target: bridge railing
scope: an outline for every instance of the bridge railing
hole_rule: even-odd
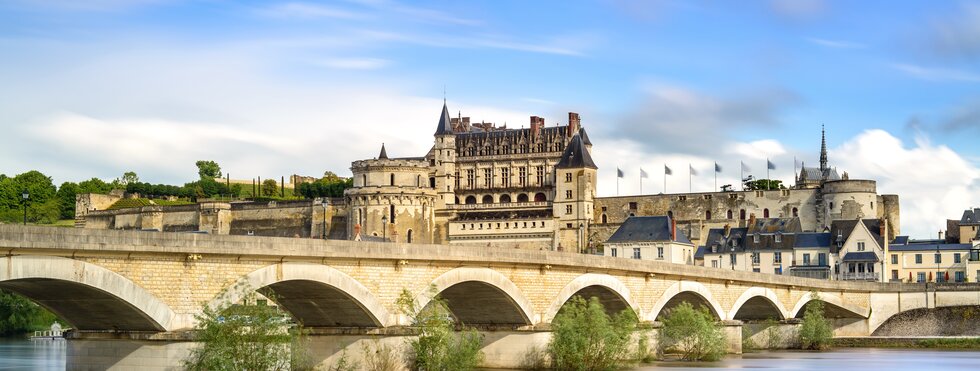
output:
[[[880,277],[880,273],[876,272],[844,272],[839,274],[839,280],[854,280],[877,281]]]

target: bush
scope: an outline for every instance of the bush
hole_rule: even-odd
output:
[[[823,303],[815,293],[810,293],[814,300],[810,301],[807,305],[802,324],[799,331],[800,344],[802,349],[807,349],[822,350],[830,347],[833,336],[833,331],[829,322],[824,316]]]
[[[637,316],[630,308],[610,317],[601,303],[594,297],[587,301],[579,296],[575,296],[566,303],[552,322],[552,339],[547,347],[552,359],[552,366],[561,370],[606,370],[618,368],[627,363],[634,354],[630,349],[630,340],[637,326]]]
[[[8,291],[0,290],[0,336],[4,336],[21,335],[33,331],[49,329],[52,324],[59,319],[56,316],[47,310],[31,301],[17,294]]]
[[[363,360],[364,364],[362,370],[367,371],[398,371],[402,369],[402,364],[400,355],[395,347],[376,341],[362,343],[361,348],[363,355]]]
[[[707,308],[701,307],[697,310],[689,303],[683,301],[680,305],[668,311],[663,319],[663,325],[660,330],[659,345],[662,350],[679,352],[684,360],[699,361],[712,361],[720,359],[726,350],[726,339],[722,329],[717,326],[714,318]]]
[[[769,318],[764,323],[764,335],[765,347],[768,349],[777,349],[783,347],[783,338],[779,324],[779,321]]]
[[[306,351],[307,344],[302,334],[302,329],[292,326],[293,319],[288,313],[275,306],[263,305],[227,305],[223,308],[215,308],[205,307],[203,314],[197,316],[196,339],[201,345],[192,350],[184,362],[184,367],[190,370],[271,370],[310,369]],[[244,303],[255,303],[256,294],[250,291],[244,298]]]
[[[408,343],[407,361],[412,370],[473,370],[482,360],[483,355],[480,350],[482,343],[482,336],[474,330],[463,330],[457,334],[455,330],[456,323],[445,301],[436,295],[424,308],[417,308],[411,293],[404,289],[397,301],[403,313],[411,318],[413,324],[419,332],[418,337],[410,339]]]

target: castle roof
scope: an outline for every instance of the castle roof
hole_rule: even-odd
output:
[[[980,223],[980,208],[976,208],[970,209],[965,210],[962,216],[959,225],[969,224],[976,224]]]
[[[451,123],[451,119],[449,113],[448,108],[445,101],[437,129],[434,135],[446,135],[453,134]]]
[[[383,142],[382,146],[378,159],[388,159],[387,152],[386,154],[386,149],[384,144]]]
[[[562,155],[561,159],[556,166],[556,168],[580,168],[585,167],[595,169],[597,168],[582,139],[577,133],[572,138],[569,144]]]
[[[591,146],[592,144],[588,136],[584,127],[581,127],[579,131],[579,135],[580,135],[584,144],[588,146]]]
[[[634,216],[627,219],[606,242],[611,243],[646,242],[670,242],[672,227],[670,217],[666,216]],[[688,244],[693,244],[682,231],[678,230],[676,233],[676,238],[672,241]]]

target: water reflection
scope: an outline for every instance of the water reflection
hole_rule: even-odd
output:
[[[841,349],[825,352],[784,351],[749,353],[739,356],[730,356],[718,362],[658,362],[640,367],[639,370],[703,370],[707,368],[731,368],[797,370],[833,370],[837,371],[852,370],[962,370],[966,369],[975,370],[980,364],[980,351],[889,349],[857,348],[853,349]]]
[[[8,339],[0,338],[0,370],[64,370],[66,366],[66,340],[31,341],[26,339]]]

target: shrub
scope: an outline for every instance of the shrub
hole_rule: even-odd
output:
[[[833,331],[829,322],[824,316],[823,303],[815,293],[810,293],[814,300],[810,301],[807,305],[802,324],[799,331],[799,338],[802,349],[807,349],[822,350],[828,348],[831,343],[833,335]]]
[[[363,355],[363,359],[364,365],[363,370],[368,371],[398,371],[402,369],[402,363],[399,354],[394,347],[376,340],[369,343],[367,342],[362,343],[361,348]]]
[[[575,296],[566,303],[552,322],[552,338],[548,346],[554,368],[562,370],[607,370],[617,368],[628,362],[634,354],[630,350],[629,344],[638,322],[636,314],[629,308],[610,317],[601,303],[594,297],[587,301],[579,296]]]
[[[398,301],[399,306],[404,314],[411,318],[413,324],[419,332],[419,336],[409,340],[406,356],[409,365],[412,370],[473,370],[482,360],[483,355],[480,349],[482,345],[482,336],[477,331],[464,329],[457,334],[455,328],[457,324],[448,308],[447,302],[437,295],[433,295],[433,299],[423,308],[417,308],[411,293],[403,289]]]
[[[765,347],[768,349],[777,349],[783,347],[783,338],[779,324],[779,321],[769,318],[763,323],[765,327],[763,331],[764,335]]]
[[[307,359],[305,349],[307,345],[301,329],[291,325],[292,319],[288,313],[275,306],[261,305],[233,305],[227,304],[220,308],[213,308],[206,306],[202,314],[197,316],[198,323],[195,336],[200,345],[192,350],[183,363],[185,368],[192,370],[272,370],[305,369],[311,368]],[[244,298],[244,303],[255,303],[256,294],[250,291]]]
[[[689,303],[683,301],[680,305],[668,311],[663,320],[663,325],[660,330],[659,346],[663,349],[679,352],[684,360],[701,361],[711,361],[720,359],[725,352],[726,346],[726,339],[722,330],[716,324],[714,318],[707,308],[701,307],[697,310]]]

